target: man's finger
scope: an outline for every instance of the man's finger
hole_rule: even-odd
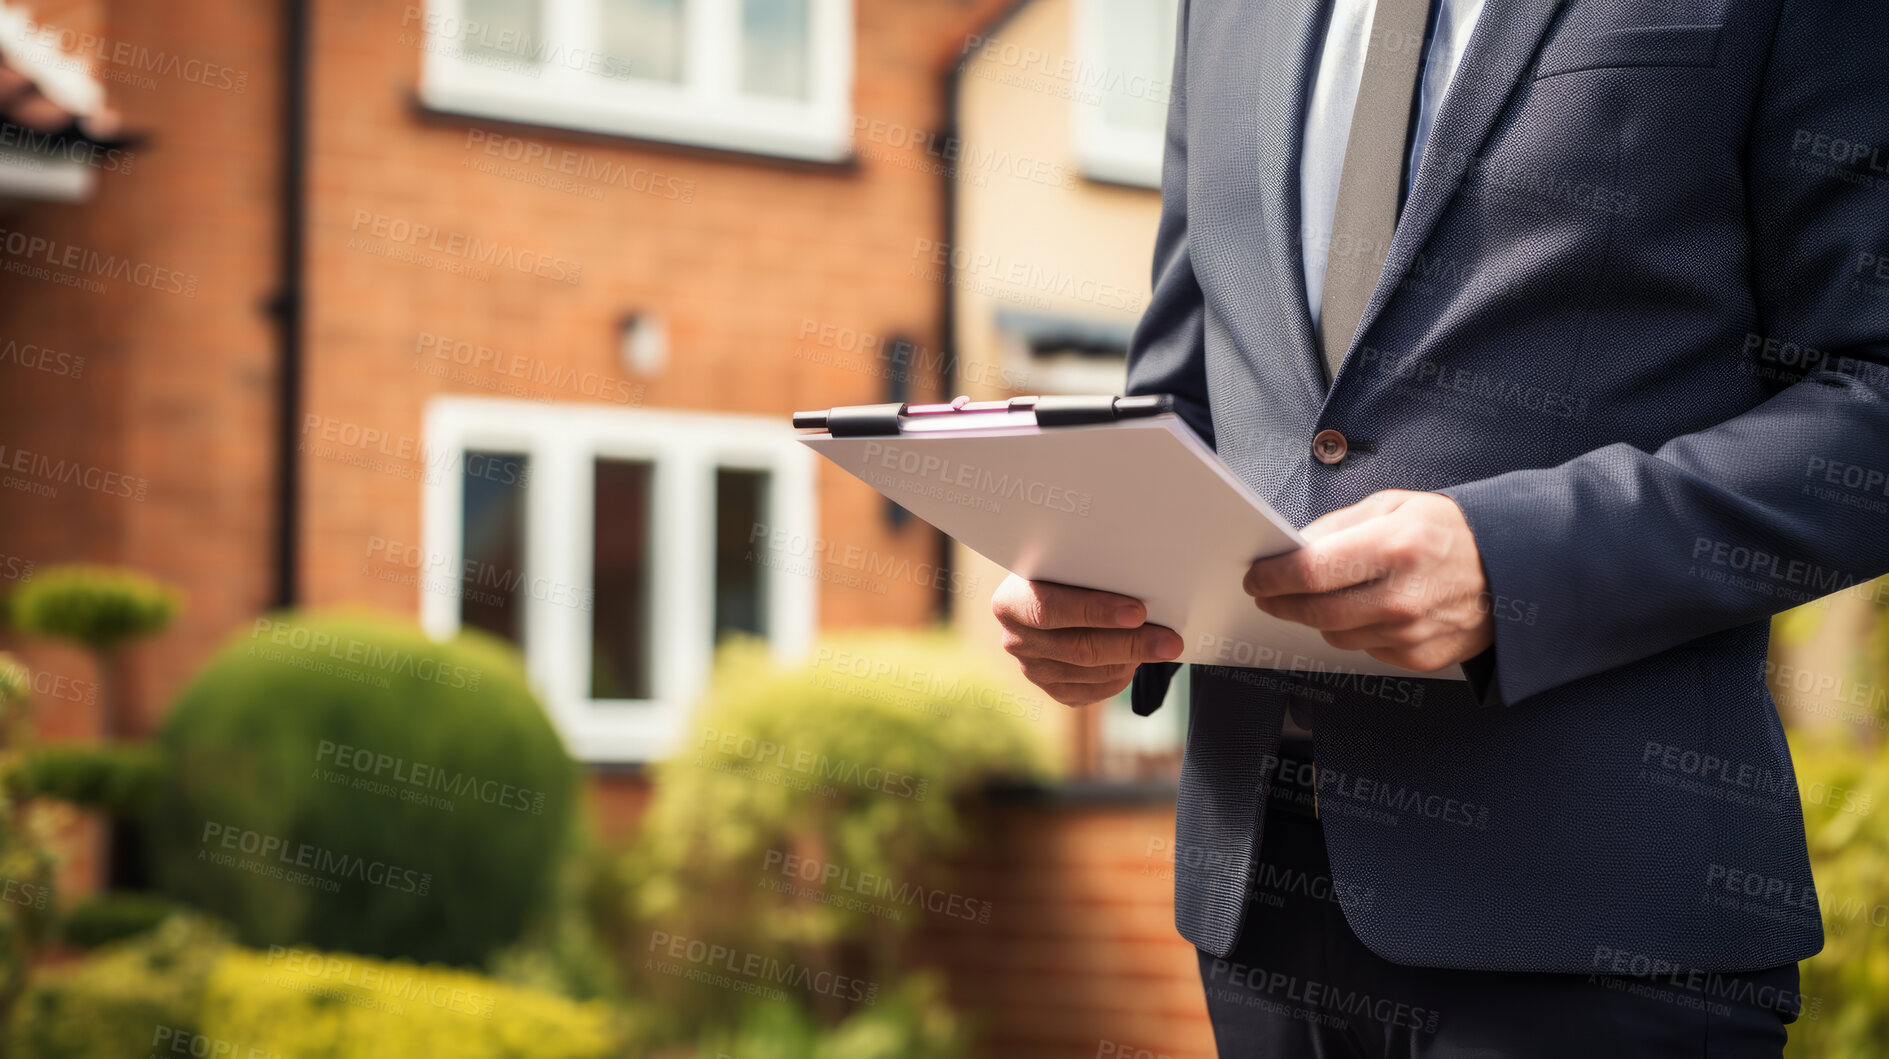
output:
[[[1133,663],[1087,667],[1049,658],[1027,658],[1022,660],[1021,669],[1027,679],[1040,687],[1056,684],[1101,684],[1131,678],[1137,666]]]
[[[1384,554],[1386,539],[1399,528],[1393,518],[1375,518],[1332,533],[1293,552],[1254,562],[1243,581],[1245,592],[1258,598],[1328,592],[1377,580],[1394,571]]]
[[[1346,529],[1388,513],[1403,503],[1407,495],[1400,491],[1382,491],[1373,494],[1362,501],[1328,513],[1305,526],[1300,532],[1309,540],[1318,540],[1340,530]]]
[[[1146,619],[1146,608],[1140,601],[1128,596],[1047,582],[1015,580],[1015,584],[1007,581],[993,601],[993,608],[1000,620],[1008,619],[1018,624],[1042,630],[1085,628],[1121,629],[1139,627]]]
[[[1432,621],[1402,622],[1385,623],[1350,629],[1324,632],[1324,640],[1335,647],[1350,650],[1390,649],[1409,650],[1438,637],[1443,631],[1443,626]]]
[[[1162,626],[1147,625],[1131,630],[1086,628],[1053,630],[1041,630],[1025,627],[1010,630],[1004,648],[1017,657],[1049,659],[1084,668],[1170,660],[1180,655],[1183,644],[1178,634]]]
[[[1313,594],[1298,594],[1257,598],[1260,608],[1270,615],[1327,632],[1352,630],[1399,621],[1402,616],[1387,603],[1385,594],[1366,587]]]
[[[1108,699],[1122,691],[1130,682],[1126,679],[1106,684],[1054,684],[1043,687],[1043,691],[1053,699],[1065,705],[1074,706],[1085,706]]]

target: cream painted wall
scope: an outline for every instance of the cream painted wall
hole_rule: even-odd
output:
[[[1056,377],[1030,370],[1026,350],[1008,347],[997,326],[998,310],[1006,308],[1133,326],[1149,299],[1152,248],[1160,204],[1158,190],[1095,182],[1082,175],[1072,142],[1080,108],[1098,106],[1098,94],[1086,86],[1098,64],[1076,53],[1072,31],[1075,0],[1031,0],[966,63],[959,100],[961,140],[956,181],[959,245],[952,255],[949,280],[958,286],[955,312],[960,368],[958,391],[980,399],[1056,390]],[[988,603],[1005,572],[959,544],[953,559],[976,589],[954,598],[954,626],[975,645],[990,648],[1008,666]],[[1094,390],[1119,392],[1123,381],[1118,375]],[[1071,710],[1045,728],[1073,727]],[[1046,712],[1064,709],[1045,698]]]

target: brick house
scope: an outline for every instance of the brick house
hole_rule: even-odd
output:
[[[939,576],[970,565],[931,530],[802,452],[784,418],[794,408],[937,396],[996,355],[950,262],[966,208],[960,151],[1024,130],[998,120],[968,57],[1073,33],[1067,0],[434,0],[150,5],[111,0],[41,0],[26,47],[90,69],[136,141],[134,166],[91,165],[83,195],[0,204],[0,339],[83,360],[83,371],[59,372],[0,355],[0,578],[76,559],[128,564],[183,587],[188,604],[174,628],[131,658],[123,686],[144,729],[219,642],[271,607],[361,604],[411,616],[436,634],[471,624],[515,641],[573,753],[593,766],[599,824],[622,836],[648,793],[639,765],[674,745],[720,631],[755,631],[792,654],[824,627],[919,626],[956,614],[973,630],[995,579]],[[988,1055],[1206,1055],[1191,952],[1170,928],[1172,794],[1085,782],[995,803],[965,871],[998,910],[991,925],[934,938],[961,998],[989,1028]],[[1151,230],[1145,161],[1091,164],[1061,135],[1044,147],[1069,181],[1058,225],[1101,218],[1107,231]],[[41,717],[53,739],[94,734],[85,659],[46,644],[10,644],[39,676],[79,689]],[[1075,306],[1088,325],[1115,336],[1146,297],[1146,243],[1121,247],[1120,299]],[[1053,354],[1039,318],[1003,316],[1034,356]],[[1056,713],[1079,747],[1101,747],[1100,721]],[[1137,9],[1094,0],[1089,33]]]

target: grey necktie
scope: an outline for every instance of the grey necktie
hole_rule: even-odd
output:
[[[1321,304],[1320,335],[1330,380],[1334,382],[1380,276],[1395,227],[1409,141],[1412,106],[1431,0],[1377,0],[1339,181]]]

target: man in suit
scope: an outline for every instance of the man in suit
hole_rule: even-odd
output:
[[[1822,1002],[1799,994],[1796,964],[1823,943],[1791,761],[1763,675],[1770,615],[1889,571],[1889,160],[1889,6],[1878,0],[1181,0],[1151,301],[1130,351],[1129,392],[1174,394],[1179,412],[1260,496],[1302,525],[1312,544],[1245,574],[1254,605],[1413,672],[1409,681],[1194,666],[1177,824],[1176,925],[1194,945],[1223,1056],[1777,1056],[1790,1023]],[[1087,705],[1129,688],[1138,713],[1160,705],[1182,644],[1131,599],[1011,578],[993,604],[1027,676],[1063,703]],[[1459,663],[1468,682],[1420,677]]]

